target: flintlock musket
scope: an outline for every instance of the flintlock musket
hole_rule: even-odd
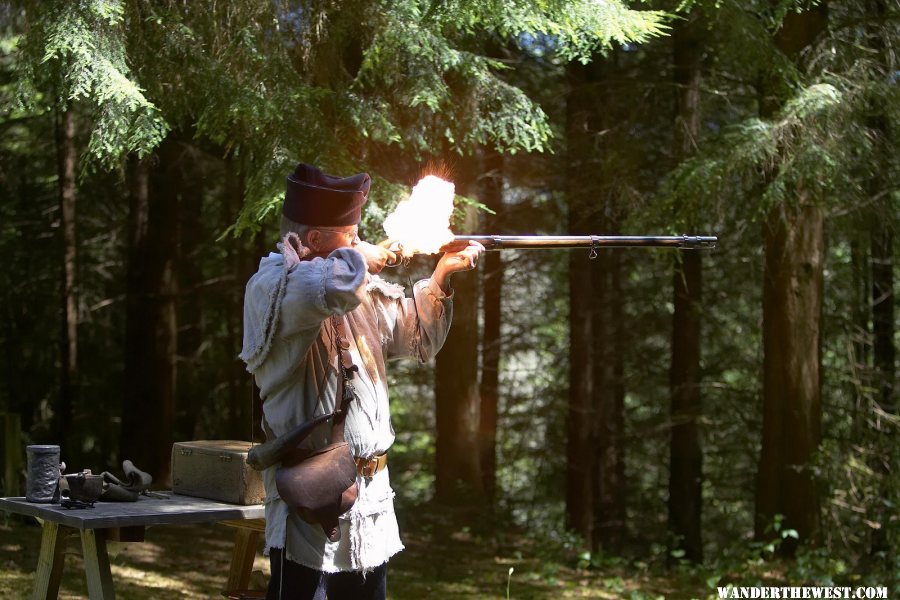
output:
[[[612,236],[590,235],[573,236],[515,235],[455,235],[454,241],[441,248],[442,252],[465,246],[469,240],[480,242],[488,250],[521,249],[603,248],[660,247],[683,249],[710,249],[715,248],[718,236]]]
[[[671,248],[683,250],[715,249],[718,240],[717,236],[693,236],[689,235],[673,236],[628,236],[574,235],[555,236],[533,235],[455,235],[453,241],[441,247],[440,252],[455,251],[465,248],[470,240],[480,242],[488,251],[514,249],[557,249],[590,248],[590,258],[595,258],[599,248],[634,248],[639,247],[662,248]],[[399,259],[394,263],[389,263],[388,266],[397,266],[403,262]],[[399,249],[403,253],[402,244]]]

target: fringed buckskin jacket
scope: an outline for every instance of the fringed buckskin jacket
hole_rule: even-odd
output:
[[[263,401],[263,418],[271,436],[280,436],[302,423],[334,409],[338,382],[337,357],[330,318],[333,314],[345,319],[354,364],[360,368],[352,382],[359,398],[350,405],[344,433],[355,457],[371,458],[387,451],[396,437],[390,419],[385,364],[389,359],[412,357],[424,362],[438,352],[446,338],[452,318],[452,300],[431,280],[421,280],[414,287],[413,298],[405,298],[403,288],[368,273],[362,254],[353,248],[339,248],[325,258],[304,259],[288,241],[278,246],[282,254],[272,253],[261,260],[258,271],[247,284],[244,305],[244,340],[240,356],[256,379]],[[386,562],[391,556],[403,549],[395,516],[388,467],[369,478],[358,476],[359,496],[355,506],[340,518],[341,538],[336,542],[329,542],[320,526],[306,523],[280,499],[275,486],[274,467],[265,470],[266,555],[270,548],[284,548],[288,560],[325,572],[368,571]],[[314,449],[327,445],[331,427],[322,425],[301,446]]]

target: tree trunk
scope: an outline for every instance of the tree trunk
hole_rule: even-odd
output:
[[[701,515],[702,511],[702,453],[699,424],[702,413],[700,358],[701,341],[700,300],[702,285],[702,265],[700,252],[685,252],[673,278],[674,306],[670,378],[672,427],[670,443],[670,462],[668,516],[669,529],[675,539],[673,549],[683,550],[685,559],[698,563],[702,561]]]
[[[230,349],[228,374],[229,386],[228,397],[232,410],[236,415],[233,420],[238,424],[236,436],[241,439],[265,441],[265,434],[261,425],[262,401],[252,376],[247,372],[245,364],[237,357],[242,346],[244,293],[247,282],[258,269],[260,258],[268,253],[274,238],[271,231],[259,230],[248,240],[237,240],[227,246],[230,268],[236,279],[229,285],[229,307],[226,313],[227,344]],[[225,161],[224,194],[222,228],[227,227],[235,222],[243,204],[246,181],[243,157],[229,155]]]
[[[595,454],[594,431],[593,333],[592,312],[593,302],[591,281],[594,269],[585,265],[584,256],[574,252],[569,255],[569,394],[567,418],[566,507],[566,525],[587,540],[592,540],[594,525]],[[568,76],[571,88],[566,101],[567,138],[566,191],[568,206],[568,227],[571,234],[590,234],[589,227],[592,217],[590,194],[583,184],[590,145],[589,124],[593,105],[590,93],[584,89],[588,79],[588,70],[584,65],[569,65]]]
[[[887,414],[897,414],[896,377],[894,262],[894,237],[893,230],[896,220],[893,209],[889,178],[892,171],[890,150],[893,131],[884,98],[877,94],[870,101],[869,126],[874,144],[875,164],[868,186],[868,192],[876,211],[870,231],[873,381],[879,408]],[[874,469],[881,477],[881,494],[883,499],[876,508],[875,520],[882,525],[872,532],[870,550],[873,555],[881,554],[895,562],[888,537],[887,526],[896,498],[891,481],[891,471],[897,460],[896,441],[892,435],[892,426],[884,423],[881,417],[872,418],[878,438],[878,456]],[[871,19],[868,27],[873,47],[878,53],[879,76],[885,80],[896,73],[885,24],[889,16],[885,0],[869,0],[867,10]]]
[[[883,218],[873,227],[871,245],[872,314],[873,336],[873,378],[878,406],[885,414],[896,415],[898,409],[895,390],[896,374],[895,370],[896,350],[894,343],[895,331],[895,301],[893,272],[894,264],[892,223]],[[891,480],[892,471],[897,463],[895,427],[877,416],[869,413],[878,437],[878,455],[874,469],[883,478],[880,485],[883,501],[878,503],[875,519],[881,526],[872,532],[871,553],[892,556],[886,528],[892,512],[892,497],[896,497]]]
[[[177,343],[178,379],[176,383],[176,417],[175,430],[181,439],[191,439],[208,384],[199,378],[201,361],[198,355],[202,347],[203,337],[203,312],[205,295],[198,292],[198,286],[203,280],[200,254],[203,250],[204,223],[202,217],[204,186],[205,178],[197,158],[199,150],[182,141],[173,142],[170,162],[167,166],[168,192],[173,195],[177,214],[177,230],[175,239],[177,243],[177,320],[178,326]],[[232,432],[228,432],[228,438],[237,440]]]
[[[453,322],[448,338],[436,358],[436,412],[437,430],[436,453],[436,498],[443,502],[456,502],[482,499],[483,491],[479,463],[478,438],[479,393],[478,378],[478,278],[477,273],[472,271],[454,274],[451,282],[455,291],[453,305]],[[474,209],[469,209],[463,231],[471,231],[475,221]]]
[[[701,302],[702,260],[700,252],[685,252],[676,257],[673,274],[673,321],[670,373],[671,423],[668,516],[668,523],[673,542],[673,550],[681,550],[688,561],[702,563],[701,515],[702,511],[702,452],[699,423],[702,413],[700,357],[701,353]],[[674,81],[676,86],[675,155],[680,161],[693,154],[700,134],[700,90],[702,59],[702,44],[699,25],[695,14],[676,27],[673,37]]]
[[[592,357],[592,336],[590,287],[584,284],[592,275],[591,270],[584,268],[583,257],[576,258],[576,253],[571,253],[569,260],[569,328],[570,334],[569,349],[569,395],[567,429],[567,477],[566,500],[567,526],[588,539],[592,538],[594,503],[594,460],[595,452],[593,431],[594,411],[592,404],[593,390]],[[570,219],[570,227],[574,226]]]
[[[242,310],[246,283],[257,269],[260,256],[266,252],[261,230],[250,243],[238,239],[227,245],[228,263],[236,279],[228,286],[228,306],[225,323],[228,347],[232,349],[228,372],[228,396],[238,439],[264,439],[261,424],[261,402],[251,376],[247,373],[244,363],[236,357],[242,345]],[[235,222],[242,206],[245,186],[245,178],[242,158],[231,154],[225,159],[224,183],[222,209],[222,228],[227,227]]]
[[[756,534],[762,538],[772,534],[766,531],[777,515],[784,515],[783,528],[796,530],[802,541],[815,540],[818,534],[820,518],[819,496],[810,467],[821,437],[821,350],[820,331],[823,285],[824,251],[824,217],[822,209],[801,195],[796,205],[783,204],[773,208],[768,216],[765,233],[766,255],[763,297],[763,338],[764,350],[763,397],[764,405],[762,443],[756,494]],[[787,554],[793,554],[797,542],[788,537],[782,549]]]
[[[54,433],[57,440],[67,445],[74,415],[74,406],[77,395],[77,323],[78,319],[76,277],[77,246],[76,231],[76,190],[75,169],[76,155],[73,112],[71,108],[61,112],[57,125],[58,169],[63,257],[62,323],[60,335],[60,386],[58,406],[54,418]]]
[[[130,240],[126,303],[125,386],[122,411],[121,459],[130,459],[140,468],[149,472],[157,485],[167,485],[170,473],[170,458],[174,420],[177,326],[175,303],[177,284],[175,265],[177,204],[175,195],[169,187],[172,147],[172,141],[166,141],[157,151],[158,165],[151,168],[147,159],[134,162],[132,171],[130,221]]]
[[[625,540],[625,503],[624,442],[624,336],[621,281],[622,259],[621,250],[600,250],[592,272],[593,320],[593,389],[595,421],[594,426],[596,462],[593,549],[617,553],[621,551]],[[614,222],[600,228],[613,234],[618,233],[618,225]]]
[[[862,241],[860,233],[854,232],[850,244],[852,300],[851,308],[852,318],[850,334],[852,353],[851,362],[852,376],[848,385],[848,396],[854,398],[852,436],[854,440],[866,430],[868,413],[864,409],[865,403],[865,388],[871,385],[869,364],[870,346],[870,302],[871,286],[869,254]]]
[[[497,434],[499,382],[499,366],[501,350],[501,323],[503,264],[500,252],[486,252],[482,259],[483,324],[482,339],[482,363],[480,389],[479,447],[482,483],[488,500],[492,505],[496,495]],[[486,178],[483,189],[482,202],[495,213],[482,219],[484,226],[482,231],[495,232],[502,221],[503,197],[503,159],[501,154],[492,150],[486,150],[485,159]]]
[[[614,485],[606,487],[615,495],[609,511],[611,520],[610,537],[621,552],[626,540],[626,512],[627,484],[625,470],[625,444],[626,440],[625,425],[625,357],[627,329],[625,321],[624,301],[627,296],[622,288],[626,277],[623,267],[624,251],[616,250],[612,255],[610,290],[612,295],[611,312],[611,320],[613,336],[612,380],[613,390],[613,417],[615,436],[614,441],[615,459],[613,463]],[[617,222],[615,232],[622,233]]]
[[[870,102],[870,116],[868,120],[874,144],[875,168],[868,184],[868,191],[876,210],[871,229],[871,295],[873,334],[873,363],[878,402],[885,411],[892,412],[896,410],[894,394],[896,349],[894,343],[895,319],[893,217],[888,175],[891,171],[890,140],[892,136],[891,124],[887,115],[888,109],[883,98],[876,96]],[[878,53],[879,72],[883,78],[888,78],[895,71],[892,57],[886,38],[887,34],[883,29],[888,13],[884,0],[868,0],[868,11],[873,17],[870,34],[873,47]]]
[[[763,292],[763,420],[762,443],[756,487],[755,534],[763,540],[772,534],[767,530],[778,514],[784,517],[783,528],[796,530],[803,542],[815,541],[819,533],[820,501],[810,464],[821,437],[821,343],[820,334],[824,265],[824,213],[802,187],[797,187],[794,199],[770,209],[765,226],[765,268]],[[820,5],[801,13],[788,13],[775,36],[775,45],[794,61],[801,51],[812,43],[827,25],[827,6]],[[760,111],[763,117],[771,117],[784,99],[780,75],[769,77],[761,92]],[[779,548],[784,555],[793,555],[798,542],[789,536]]]

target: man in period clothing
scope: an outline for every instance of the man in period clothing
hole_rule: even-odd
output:
[[[329,599],[385,598],[387,560],[402,549],[393,504],[386,454],[395,438],[390,419],[385,361],[408,356],[425,362],[440,350],[449,330],[452,313],[452,293],[448,281],[454,272],[472,269],[484,248],[475,241],[462,251],[443,254],[431,278],[415,283],[412,298],[406,298],[402,287],[387,282],[376,275],[395,256],[387,249],[358,240],[357,228],[371,182],[365,172],[344,179],[331,176],[310,165],[300,164],[288,178],[282,213],[282,241],[277,252],[262,259],[257,272],[247,284],[244,307],[244,343],[240,356],[256,379],[263,401],[263,425],[269,437],[281,436],[298,425],[334,410],[338,385],[338,361],[332,315],[344,320],[353,364],[359,368],[352,385],[356,395],[345,418],[345,437],[359,466],[357,502],[339,521],[339,539],[331,542],[319,525],[309,524],[281,500],[275,486],[274,467],[265,470],[266,547],[273,568],[267,597],[271,599]],[[313,450],[328,445],[330,428],[322,425],[302,445]]]

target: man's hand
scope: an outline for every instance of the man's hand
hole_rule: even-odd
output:
[[[377,274],[384,268],[386,264],[396,262],[397,258],[395,253],[379,245],[375,245],[362,241],[352,246],[362,254],[366,262],[368,273]]]
[[[479,242],[470,240],[465,248],[459,251],[447,252],[440,259],[434,271],[433,278],[445,293],[449,293],[449,279],[452,274],[457,272],[470,270],[475,268],[479,257],[485,250],[484,246]]]

